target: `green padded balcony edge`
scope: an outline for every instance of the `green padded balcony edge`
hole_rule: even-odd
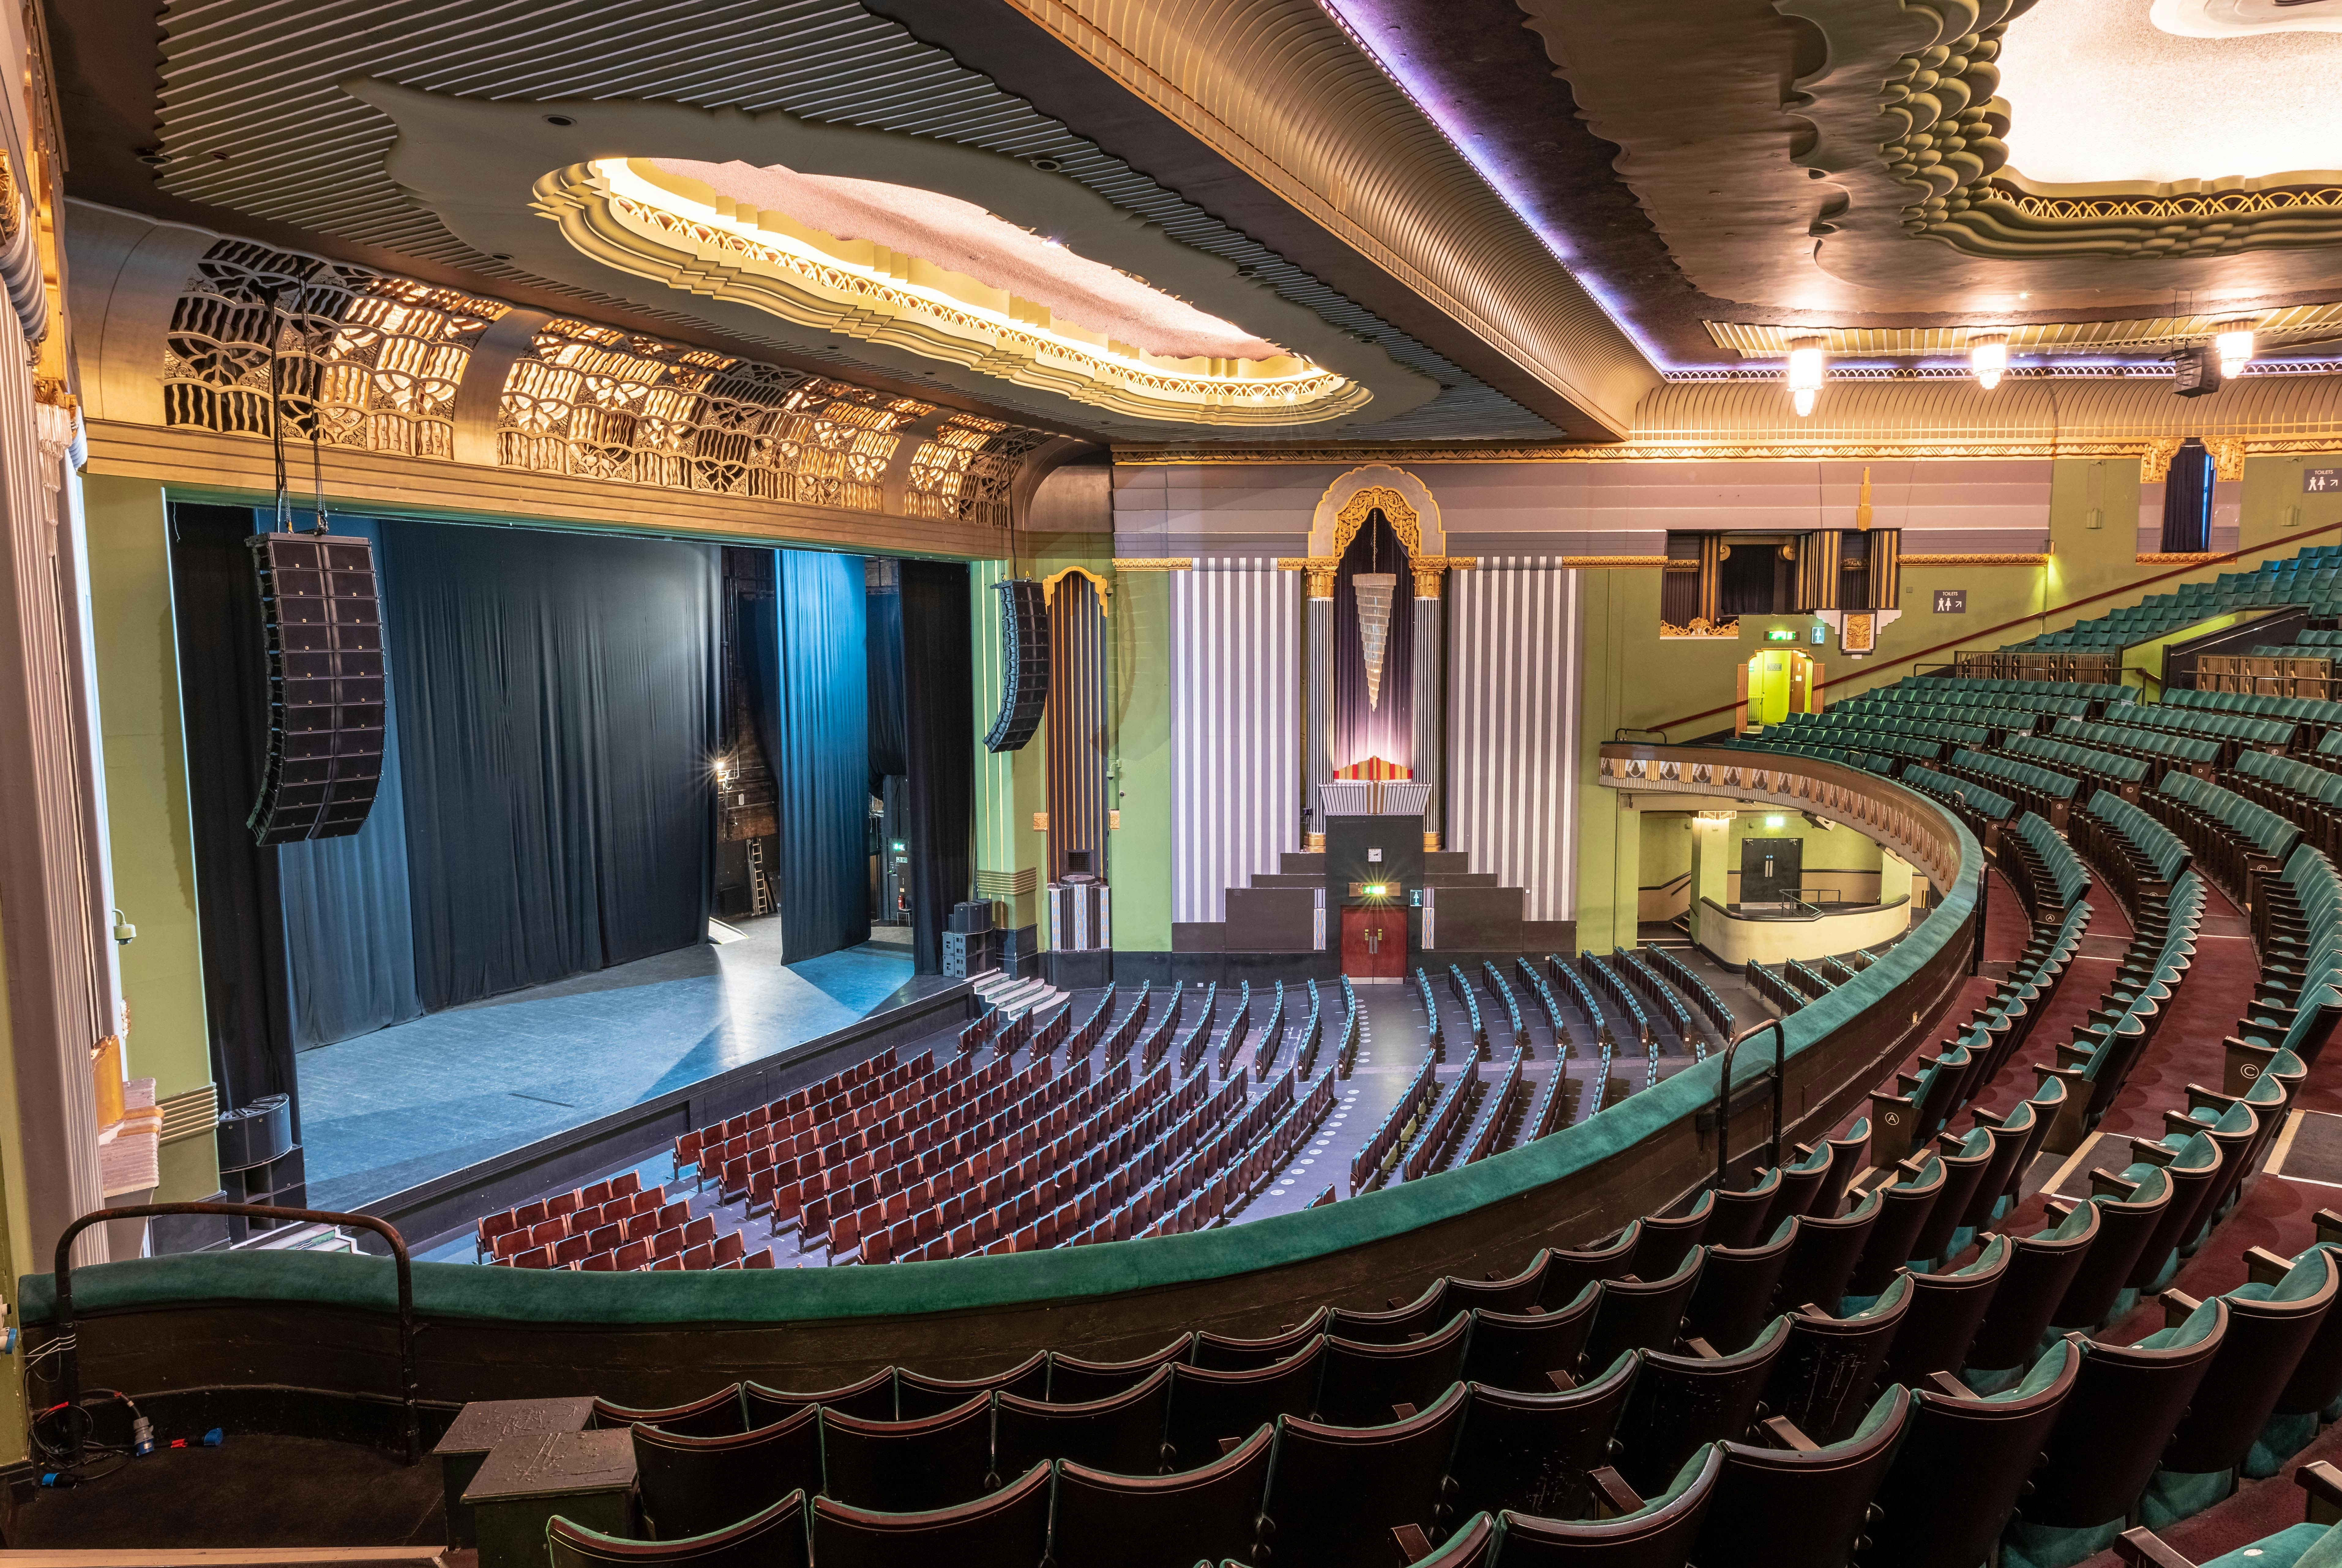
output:
[[[1300,1212],[1200,1233],[936,1263],[749,1272],[570,1273],[470,1264],[415,1263],[415,1310],[422,1318],[574,1324],[745,1323],[906,1315],[1094,1296],[1239,1276],[1384,1240],[1526,1193],[1584,1170],[1716,1103],[1721,1055],[1695,1064],[1568,1129],[1464,1167]],[[75,1270],[76,1314],[220,1301],[300,1303],[390,1312],[394,1275],[389,1259],[315,1253],[188,1253]],[[1786,1019],[1787,1051],[1795,1056],[1859,1016],[1941,952],[1973,909],[1981,845],[1952,812],[1923,794],[1881,779],[1911,804],[1939,817],[1959,844],[1960,873],[1911,934],[1853,978]],[[55,1276],[43,1273],[19,1280],[20,1323],[36,1325],[52,1321]],[[1738,1059],[1736,1084],[1753,1083],[1769,1074],[1771,1051],[1760,1048]]]

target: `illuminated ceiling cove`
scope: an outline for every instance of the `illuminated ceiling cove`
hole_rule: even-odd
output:
[[[1176,240],[1058,174],[972,147],[854,126],[630,100],[481,102],[365,81],[345,88],[389,115],[399,131],[385,165],[404,194],[469,246],[542,277],[602,294],[644,296],[731,337],[857,363],[1114,436],[1209,426],[1260,436],[1388,418],[1430,401],[1439,386],[1219,259]]]
[[[2243,0],[2158,0],[2150,15],[2150,0],[2041,0],[2010,22],[1998,57],[1999,94],[2009,105],[2008,165],[2028,186],[2257,180],[2302,172],[2342,170],[2342,97],[2333,87],[2342,74],[2342,6],[2331,3],[2289,9],[2317,12],[2316,30],[2285,27],[2292,18],[2274,7],[2263,27],[2236,23]],[[2211,27],[2216,15],[2227,14],[2230,25],[2215,35],[2183,35],[2162,25]]]
[[[1074,287],[1052,291],[1108,330],[1079,324],[990,281],[1041,270],[1029,253],[1043,245],[967,203],[866,179],[836,182],[848,190],[821,193],[831,221],[867,230],[869,208],[884,201],[896,210],[887,232],[914,244],[945,240],[960,260],[990,275],[981,279],[883,245],[827,234],[755,202],[731,198],[681,173],[690,161],[603,159],[550,173],[535,183],[535,205],[584,256],[682,291],[748,305],[799,325],[889,346],[1136,418],[1220,424],[1304,424],[1357,413],[1372,397],[1357,384],[1262,343],[1132,278],[1109,295],[1094,263],[1068,269]],[[1155,354],[1109,335],[1116,323],[1159,342],[1268,350],[1268,358]],[[764,196],[813,202],[809,181],[736,182]]]
[[[656,180],[655,170],[705,187],[709,204],[730,208],[745,228],[785,218],[814,232],[807,243],[837,255],[840,242],[860,241],[949,269],[982,287],[1010,293],[1049,308],[1058,323],[1131,344],[1146,353],[1176,358],[1207,357],[1262,360],[1283,356],[1282,349],[1148,285],[1141,279],[1074,254],[1059,242],[1011,225],[971,202],[913,186],[877,181],[804,175],[778,165],[652,159],[644,178]]]

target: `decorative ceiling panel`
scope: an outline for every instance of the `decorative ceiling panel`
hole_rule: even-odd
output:
[[[1478,434],[1536,438],[1552,428],[1419,341],[908,34],[849,0],[711,0],[614,7],[601,0],[487,8],[437,0],[181,0],[163,11],[160,186],[172,195],[535,287],[590,305],[620,306],[677,321],[694,318],[659,300],[543,278],[466,245],[399,189],[383,168],[395,132],[389,117],[344,88],[366,77],[439,95],[499,100],[631,99],[786,113],[812,120],[896,131],[1056,164],[1072,179],[1181,242],[1232,264],[1266,287],[1440,384],[1442,394],[1415,413],[1367,426],[1381,439],[1440,437],[1466,424]]]

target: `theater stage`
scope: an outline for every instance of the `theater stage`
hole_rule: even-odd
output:
[[[706,944],[453,1008],[297,1055],[309,1206],[343,1211],[827,1033],[873,1011],[913,979],[909,946],[883,940],[789,965],[782,963],[778,919],[743,924],[739,940]]]

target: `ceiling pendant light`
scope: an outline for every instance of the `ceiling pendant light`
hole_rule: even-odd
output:
[[[1787,378],[1797,414],[1804,418],[1811,414],[1824,377],[1824,338],[1817,336],[1804,336],[1790,340],[1787,362]]]
[[[2215,343],[2222,377],[2227,379],[2239,375],[2254,355],[2256,321],[2248,319],[2226,323],[2216,328]]]
[[[2001,333],[1969,337],[1968,344],[1971,366],[1980,388],[1987,391],[1994,390],[2000,383],[2007,366],[2007,335]]]

